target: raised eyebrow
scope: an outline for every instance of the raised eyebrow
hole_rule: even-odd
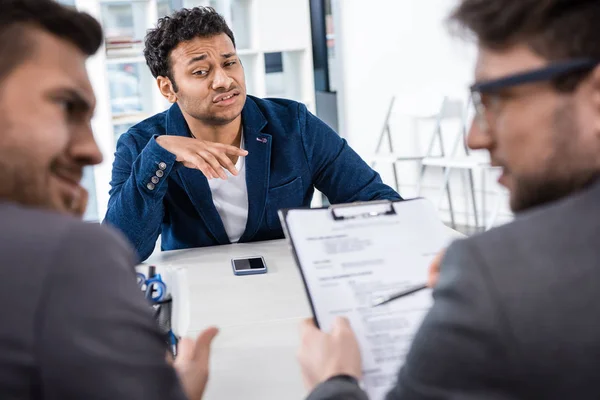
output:
[[[207,58],[207,54],[201,54],[203,55],[196,56],[189,60],[188,65],[188,66],[196,62],[205,60]]]

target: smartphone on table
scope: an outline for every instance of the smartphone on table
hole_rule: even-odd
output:
[[[233,258],[232,263],[233,273],[236,275],[242,275],[263,274],[267,272],[267,267],[264,258],[261,256],[252,256],[254,257]]]

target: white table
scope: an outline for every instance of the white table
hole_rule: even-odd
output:
[[[287,243],[283,240],[165,252],[152,257],[145,264],[156,265],[160,272],[176,269],[178,280],[184,282],[184,286],[173,294],[177,306],[177,295],[190,298],[182,300],[190,305],[190,321],[183,323],[185,334],[195,336],[208,325],[217,325],[221,329],[213,345],[210,381],[204,399],[209,400],[243,399],[248,400],[289,399],[302,399],[306,394],[295,356],[299,343],[298,325],[302,319],[311,316],[303,284]],[[268,273],[259,275],[235,276],[232,271],[230,258],[263,255],[268,268]],[[165,279],[168,284],[171,277],[166,271]]]
[[[299,324],[302,319],[312,316],[300,275],[286,240],[260,242],[165,252],[153,256],[145,264],[156,265],[159,271],[165,274],[165,280],[170,287],[174,287],[175,308],[180,312],[176,325],[181,333],[195,337],[205,326],[216,325],[221,329],[214,343],[211,358],[211,373],[205,399],[210,400],[242,399],[246,400],[301,399],[306,395],[296,358],[296,352],[299,345]],[[232,271],[231,258],[262,255],[268,267],[268,273],[259,275],[235,276]],[[462,237],[456,232],[451,230],[451,237]]]

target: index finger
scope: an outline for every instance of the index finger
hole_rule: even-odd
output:
[[[428,275],[428,285],[431,289],[436,285],[441,263],[445,254],[445,248],[437,254],[431,263],[429,268]]]
[[[198,338],[196,342],[195,354],[195,358],[199,360],[203,365],[208,365],[209,360],[210,356],[211,344],[213,340],[219,331],[217,327],[210,327],[202,332]]]
[[[303,335],[309,333],[309,332],[314,330],[318,330],[315,323],[313,318],[307,318],[302,321],[300,325],[301,335]]]
[[[230,145],[221,144],[217,146],[221,151],[227,154],[237,156],[244,156],[248,155],[248,151],[242,149],[238,147]]]
[[[186,337],[184,337],[179,340],[177,347],[177,356],[172,364],[175,366],[184,365],[188,363],[193,359],[194,355],[194,349],[195,344],[193,340]]]
[[[350,323],[348,318],[346,317],[339,316],[335,318],[333,326],[336,327],[350,327]]]

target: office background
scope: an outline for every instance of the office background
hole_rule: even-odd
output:
[[[158,90],[142,56],[143,40],[146,31],[156,24],[157,19],[183,7],[210,5],[225,16],[236,36],[238,51],[245,68],[248,93],[261,97],[282,97],[300,101],[347,139],[351,146],[380,172],[385,182],[398,189],[403,197],[424,196],[435,202],[444,221],[469,233],[509,221],[512,217],[507,205],[507,194],[496,183],[497,172],[490,167],[486,152],[465,152],[462,138],[471,114],[468,104],[468,86],[471,81],[475,52],[474,45],[452,36],[444,20],[455,4],[454,0],[258,0],[59,0],[94,16],[101,22],[105,31],[105,44],[99,53],[88,61],[88,70],[99,102],[93,122],[96,137],[104,156],[104,163],[85,171],[84,184],[91,194],[85,220],[100,221],[105,216],[113,157],[118,136],[135,123],[168,107]],[[317,194],[312,204],[321,205],[327,201]]]

